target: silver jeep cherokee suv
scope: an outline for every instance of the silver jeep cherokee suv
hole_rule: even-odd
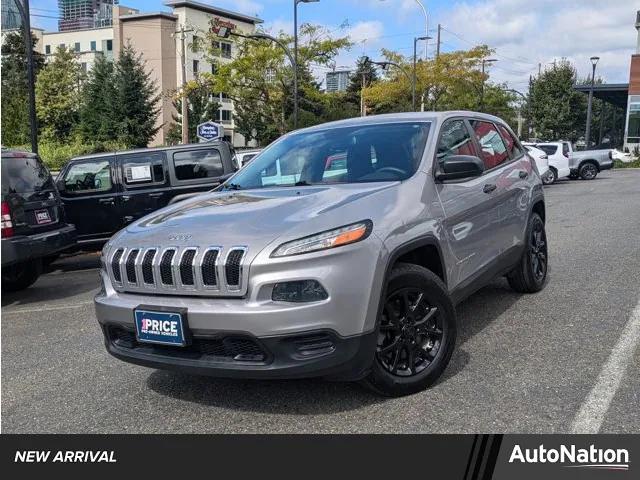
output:
[[[109,353],[122,360],[146,366],[228,377],[261,378],[296,378],[318,376],[346,380],[361,380],[383,395],[404,395],[426,388],[440,376],[452,355],[456,336],[455,304],[497,276],[504,275],[518,292],[537,292],[544,287],[547,270],[544,193],[535,164],[502,119],[470,111],[381,115],[328,123],[286,134],[215,191],[180,202],[146,216],[115,235],[103,250],[102,289],[94,301]]]

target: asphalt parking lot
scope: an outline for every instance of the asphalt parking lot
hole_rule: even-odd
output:
[[[550,280],[545,290],[535,296],[512,293],[504,280],[497,280],[458,306],[460,332],[456,351],[442,380],[428,391],[398,399],[381,398],[354,384],[319,381],[246,381],[214,379],[153,370],[120,362],[106,353],[91,301],[98,288],[98,255],[83,255],[59,260],[31,289],[2,297],[2,430],[6,433],[114,433],[163,432],[168,433],[381,432],[522,432],[537,433],[585,431],[640,432],[640,348],[636,348],[640,319],[640,169],[603,172],[595,181],[563,181],[547,188],[547,232],[550,245]]]

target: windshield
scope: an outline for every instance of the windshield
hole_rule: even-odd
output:
[[[298,133],[284,137],[265,150],[227,183],[225,188],[248,189],[281,186],[396,181],[407,179],[416,172],[425,146],[430,126],[428,122],[415,123],[397,123],[335,128]]]

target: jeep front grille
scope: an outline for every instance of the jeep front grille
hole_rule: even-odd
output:
[[[203,248],[192,246],[187,247],[117,248],[108,254],[109,274],[115,289],[122,292],[132,292],[178,295],[223,296],[243,296],[247,291],[248,271],[245,264],[247,249],[243,246],[234,246],[227,248],[216,246]]]

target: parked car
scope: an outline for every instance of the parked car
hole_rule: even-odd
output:
[[[251,149],[249,150],[236,151],[235,155],[238,169],[244,166],[255,157],[263,150],[261,149]]]
[[[57,183],[69,220],[76,225],[79,245],[84,248],[99,248],[117,231],[139,218],[167,205],[174,196],[207,191],[219,185],[235,171],[227,141],[206,143],[136,150],[85,156],[73,159],[63,168],[58,176]]]
[[[17,291],[28,287],[34,283],[40,275],[44,261],[75,244],[75,227],[67,223],[63,205],[49,171],[35,154],[2,149],[1,156],[2,179],[1,220],[2,291]]]
[[[632,154],[628,152],[624,152],[617,149],[615,149],[611,151],[613,160],[618,160],[624,163],[628,163],[632,162],[634,158]]]
[[[498,276],[504,275],[517,292],[539,292],[545,285],[548,258],[545,231],[545,205],[541,180],[532,161],[505,122],[494,116],[469,112],[431,112],[371,116],[334,122],[292,132],[280,138],[216,191],[172,205],[130,224],[105,245],[101,275],[103,287],[94,302],[108,352],[121,360],[152,367],[219,376],[254,378],[294,378],[319,376],[345,380],[361,380],[380,394],[396,396],[416,392],[432,384],[444,370],[452,354],[456,336],[455,304]]]
[[[563,144],[569,151],[569,156],[570,178],[575,179],[580,178],[584,180],[593,180],[601,171],[613,168],[613,154],[611,148],[578,151],[573,149],[572,143],[564,141]]]
[[[526,142],[522,145],[535,147],[545,152],[548,157],[548,164],[552,175],[545,176],[545,184],[552,184],[560,178],[568,177],[571,172],[569,166],[569,150],[565,142],[548,142],[530,143]]]
[[[548,158],[547,154],[542,150],[533,146],[525,145],[525,148],[529,154],[535,161],[536,166],[539,174],[544,184],[548,184],[553,182],[554,176],[549,167]]]

